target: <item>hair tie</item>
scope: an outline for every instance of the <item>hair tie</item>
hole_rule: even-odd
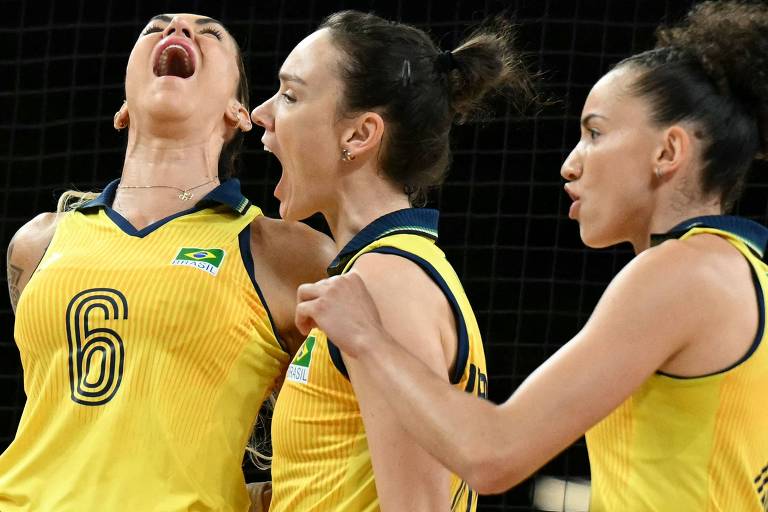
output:
[[[457,68],[457,64],[452,52],[450,51],[445,51],[439,54],[438,54],[435,60],[435,67],[437,71],[444,73],[448,73],[453,70]]]
[[[404,59],[402,67],[400,77],[402,87],[407,87],[411,82],[411,65],[409,59]]]

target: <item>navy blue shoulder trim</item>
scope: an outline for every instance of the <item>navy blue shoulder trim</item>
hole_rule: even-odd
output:
[[[348,262],[366,246],[383,237],[398,234],[416,234],[434,240],[438,239],[438,230],[439,212],[433,209],[415,208],[407,208],[385,214],[369,224],[356,234],[342,249],[326,270],[330,276],[341,274]]]
[[[369,252],[397,255],[412,261],[421,267],[443,291],[453,310],[457,324],[458,340],[457,355],[455,368],[450,378],[451,385],[460,381],[466,367],[469,354],[469,338],[466,323],[457,300],[450,288],[438,271],[426,260],[412,253],[393,247],[383,246]],[[348,379],[349,377],[338,347],[329,339],[328,348],[331,359],[337,370]]]
[[[120,180],[114,180],[108,184],[99,196],[76,208],[80,211],[85,211],[96,208],[103,207],[108,217],[123,231],[128,235],[143,238],[169,222],[179,217],[193,213],[218,204],[224,205],[244,216],[252,203],[240,193],[240,182],[236,179],[231,179],[224,182],[210,192],[194,205],[188,209],[169,216],[141,229],[137,229],[127,220],[111,208]]]
[[[678,238],[694,228],[710,228],[717,229],[731,233],[742,239],[759,258],[765,261],[768,247],[768,229],[757,222],[741,217],[724,215],[714,215],[696,217],[685,221],[672,228],[668,233],[651,235],[651,245],[656,245],[668,239]]]
[[[262,304],[267,312],[270,324],[276,339],[280,346],[286,353],[290,355],[289,351],[281,337],[277,329],[265,298],[256,280],[254,269],[254,262],[250,246],[250,225],[248,225],[238,234],[239,242],[239,247],[242,260],[246,270]]]
[[[215,188],[198,201],[197,205],[209,206],[212,204],[220,204],[228,206],[234,211],[242,215],[246,213],[251,203],[241,192],[240,183],[238,179],[233,178],[225,181]],[[111,207],[117,190],[121,181],[117,179],[110,182],[97,197],[77,207],[78,210],[85,210],[97,207]],[[193,208],[186,212],[194,210]]]

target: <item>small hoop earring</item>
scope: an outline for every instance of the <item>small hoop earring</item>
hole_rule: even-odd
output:
[[[655,174],[658,179],[660,179],[663,177],[663,173],[660,167],[656,167],[655,170]]]
[[[341,160],[347,162],[349,162],[357,158],[353,155],[351,153],[348,149],[344,148],[343,150],[342,148],[342,155]]]

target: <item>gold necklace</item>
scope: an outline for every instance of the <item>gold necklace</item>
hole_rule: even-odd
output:
[[[192,191],[203,186],[215,181],[218,177],[214,177],[203,183],[196,186],[190,188],[184,189],[178,187],[166,185],[155,185],[133,186],[128,186],[120,185],[116,188],[121,189],[139,189],[162,188],[168,188],[173,189],[179,192],[178,198],[183,201],[187,201],[195,196]]]

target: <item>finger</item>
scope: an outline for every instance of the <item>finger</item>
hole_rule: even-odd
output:
[[[302,302],[311,300],[316,298],[319,294],[320,287],[318,286],[322,281],[322,280],[316,283],[309,283],[301,284],[297,289],[297,302],[301,303]]]
[[[333,288],[334,284],[339,278],[339,276],[333,276],[329,278],[322,279],[314,283],[307,283],[300,285],[297,289],[297,298],[299,302],[313,299],[323,294],[328,292],[328,290]]]
[[[314,319],[314,313],[316,302],[314,301],[305,301],[298,304],[297,305],[295,313],[295,324],[302,335],[307,336],[313,327],[318,327]]]

